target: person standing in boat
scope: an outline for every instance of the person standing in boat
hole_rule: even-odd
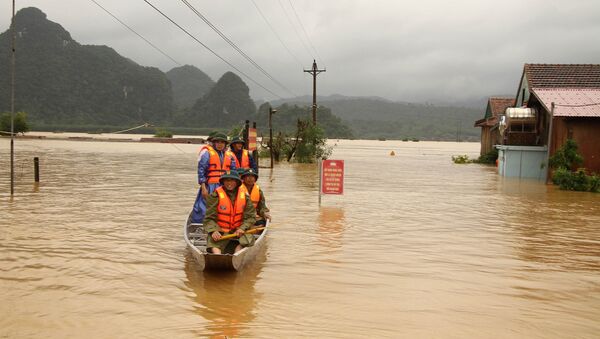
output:
[[[258,174],[252,169],[248,169],[241,173],[242,184],[242,188],[246,190],[249,195],[254,207],[256,211],[256,220],[255,225],[259,226],[265,225],[267,220],[271,221],[270,211],[266,204],[265,196],[262,190],[256,182],[258,179]]]
[[[245,144],[244,140],[239,137],[234,137],[230,143],[230,147],[232,152],[236,157],[236,163],[238,168],[242,169],[246,169],[251,168],[257,173],[258,173],[257,165],[253,157],[250,152],[246,149],[244,149]]]
[[[207,233],[207,248],[211,249],[212,253],[217,254],[224,253],[230,242],[234,242],[236,246],[234,252],[239,252],[242,248],[252,246],[255,240],[253,234],[247,234],[244,232],[254,225],[256,212],[249,195],[245,189],[241,188],[242,182],[236,171],[228,171],[220,177],[221,187],[217,188],[214,192],[210,194],[206,201],[206,215],[204,219],[204,229]],[[221,240],[222,235],[235,234],[238,239],[229,239]]]
[[[226,149],[227,141],[227,136],[222,133],[216,133],[212,138],[213,147],[207,147],[206,151],[200,157],[198,163],[198,181],[200,188],[192,212],[192,223],[202,223],[206,211],[206,198],[221,185],[219,181],[220,176],[227,171],[236,169],[235,155]]]
[[[201,147],[198,153],[199,155],[198,159],[211,148],[213,148],[212,139],[214,135],[218,133],[217,131],[211,131],[206,139],[207,143]]]

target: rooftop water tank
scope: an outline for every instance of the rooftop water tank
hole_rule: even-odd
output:
[[[505,113],[508,119],[511,120],[516,120],[514,119],[520,120],[524,120],[535,119],[536,115],[536,111],[534,108],[514,107],[508,107],[510,108],[506,108]]]

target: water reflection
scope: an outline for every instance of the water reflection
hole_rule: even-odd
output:
[[[322,207],[319,209],[318,226],[317,232],[319,236],[319,245],[321,245],[327,249],[336,250],[341,248],[343,243],[341,240],[345,227],[344,228],[345,222],[344,209],[340,207]]]
[[[594,210],[585,211],[585,206],[592,206],[595,196],[591,193],[569,192],[551,192],[542,199],[528,199],[524,197],[514,200],[515,205],[507,216],[508,221],[516,232],[517,238],[514,243],[520,258],[528,262],[544,265],[544,269],[572,269],[599,271],[600,267],[600,246],[598,240],[598,224],[592,221],[598,219],[594,214]],[[568,196],[577,195],[576,199]]]
[[[263,294],[255,292],[255,285],[258,279],[266,257],[266,251],[267,243],[259,251],[254,261],[250,263],[240,272],[205,272],[201,271],[190,253],[185,254],[185,273],[188,280],[183,283],[194,292],[195,312],[210,323],[206,325],[200,323],[197,329],[193,329],[194,335],[217,337],[235,338],[248,335],[249,325],[256,317],[254,309]]]

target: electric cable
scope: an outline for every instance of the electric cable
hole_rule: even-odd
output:
[[[294,30],[294,31],[301,42],[305,50],[310,57],[310,58],[315,59],[315,58],[300,35],[295,25],[294,25],[281,1],[282,0],[278,0],[279,3],[281,8],[285,15],[285,16],[290,24]]]
[[[295,54],[294,55],[285,43],[284,43],[282,39],[267,19],[254,0],[251,0],[254,5],[259,13],[263,19],[267,24],[271,30],[275,35],[281,44],[286,50],[298,63],[301,67],[301,68],[304,67],[302,63]]]
[[[268,78],[278,85],[280,87],[294,96],[298,96],[294,93],[272,76],[262,67],[257,63],[232,41],[223,33],[198,10],[186,0],[181,0],[186,6],[200,18],[215,32],[233,48],[249,62]]]
[[[284,98],[270,90],[255,80],[237,67],[220,55],[213,50],[176,22],[155,6],[147,0],[142,0],[169,21],[181,30],[206,49],[222,61],[241,74],[249,80],[269,93],[280,99]]]
[[[307,41],[321,63],[323,63],[323,59],[320,56],[318,52],[312,43],[309,36],[308,35],[301,20],[296,11],[291,0],[288,0],[291,7],[294,13],[296,18],[299,23],[301,28],[305,35]]]
[[[94,0],[89,0],[94,3],[108,14],[111,16],[125,27],[142,39],[152,47],[159,52],[179,66],[181,66],[181,64],[165,52],[156,46],[151,42],[144,37],[113,14],[104,7]]]

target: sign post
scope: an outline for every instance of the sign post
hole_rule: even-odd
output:
[[[343,194],[344,180],[344,160],[321,160],[319,166],[320,170],[319,181],[319,205],[321,201],[321,194],[332,194],[341,195]]]
[[[249,128],[248,131],[248,140],[247,149],[250,151],[255,151],[257,148],[256,140],[257,134],[256,128]]]

